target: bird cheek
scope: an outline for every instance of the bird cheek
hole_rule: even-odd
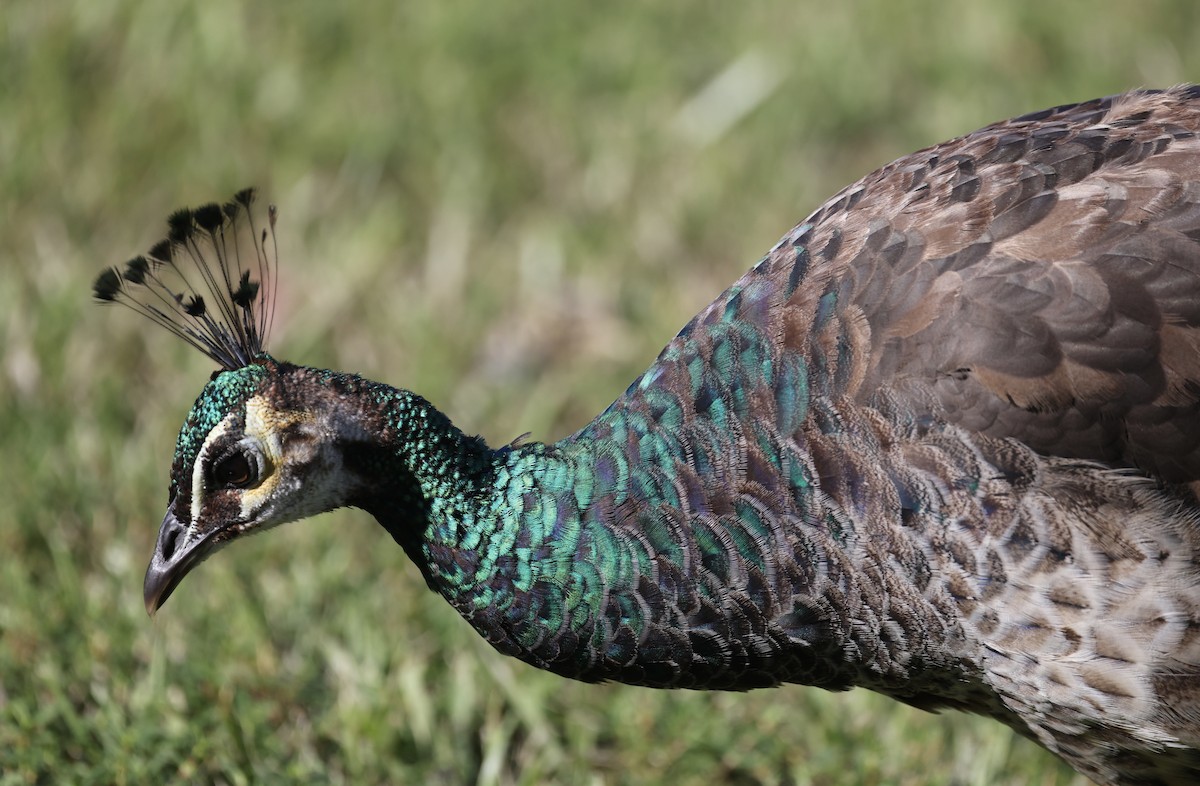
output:
[[[241,504],[236,491],[228,490],[220,490],[207,493],[199,506],[199,515],[188,523],[188,529],[197,536],[202,537],[219,534],[218,531],[235,528],[242,519],[240,514]]]

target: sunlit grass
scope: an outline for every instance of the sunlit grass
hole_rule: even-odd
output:
[[[740,695],[677,693],[569,683],[494,654],[424,583],[383,531],[361,514],[343,511],[237,546],[197,570],[153,622],[142,611],[141,576],[163,505],[174,433],[211,369],[205,359],[123,311],[88,305],[91,278],[158,239],[166,212],[256,183],[280,206],[283,271],[273,352],[292,361],[351,370],[416,389],[495,443],[529,430],[542,440],[569,434],[612,400],[680,326],[828,194],[891,158],[1008,115],[1148,84],[1165,85],[1196,78],[1200,31],[1195,3],[930,3],[389,3],[189,4],[15,0],[0,15],[0,347],[0,782],[426,783],[1063,784],[1083,782],[1044,752],[983,719],[928,715],[863,692],[836,695],[798,687]]]

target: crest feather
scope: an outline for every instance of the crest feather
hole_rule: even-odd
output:
[[[273,316],[274,296],[272,269],[278,257],[274,229],[277,213],[270,205],[266,227],[257,226],[253,213],[255,189],[243,189],[228,202],[178,210],[169,215],[167,237],[153,245],[146,254],[131,258],[123,268],[112,267],[100,273],[92,288],[97,301],[121,303],[158,324],[217,362],[223,369],[232,370],[249,365],[262,354]]]

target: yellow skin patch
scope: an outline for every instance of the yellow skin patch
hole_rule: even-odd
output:
[[[265,462],[258,485],[243,492],[241,513],[243,520],[249,520],[253,512],[259,510],[276,493],[282,474],[277,469],[282,467],[284,458],[281,435],[296,424],[313,421],[312,414],[301,411],[279,411],[270,406],[262,396],[253,396],[246,403],[245,439],[255,441]]]

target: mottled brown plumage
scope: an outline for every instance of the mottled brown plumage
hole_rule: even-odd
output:
[[[1042,452],[1136,466],[1171,483],[1200,479],[1200,419],[1197,415],[1200,373],[1200,155],[1195,88],[1158,93],[1137,93],[1015,119],[906,157],[846,189],[806,222],[816,227],[804,243],[820,258],[831,242],[838,248],[828,275],[840,277],[841,302],[860,312],[870,329],[861,377],[865,391],[885,384],[912,403],[975,432],[1018,439]]]
[[[1184,87],[1162,92],[1139,92],[1027,115],[901,158],[840,192],[792,231],[735,289],[769,289],[774,299],[744,298],[735,316],[792,348],[822,373],[836,422],[806,433],[823,488],[845,510],[859,510],[881,553],[854,566],[859,573],[875,562],[899,564],[901,575],[927,574],[929,583],[881,587],[891,608],[916,589],[922,600],[897,615],[907,635],[894,662],[918,661],[913,638],[931,639],[942,656],[955,649],[970,666],[941,674],[947,685],[909,695],[889,678],[855,680],[921,706],[949,705],[992,715],[1034,738],[1101,783],[1200,783],[1200,528],[1194,490],[1200,473],[1200,88]],[[921,484],[897,478],[911,470],[945,481],[938,499],[909,503],[903,495]],[[941,522],[912,524],[889,513],[939,508]],[[696,323],[725,317],[731,301],[721,297]],[[905,669],[907,690],[919,687]],[[695,340],[689,329],[676,342]]]
[[[952,704],[993,715],[1043,743],[1100,783],[1191,783],[1200,781],[1200,532],[1194,495],[1200,464],[1200,89],[1189,87],[1119,96],[1016,118],[900,159],[840,192],[787,236],[739,287],[768,286],[782,302],[736,315],[792,346],[836,380],[828,394],[843,420],[823,437],[843,439],[849,423],[865,418],[880,444],[825,449],[809,434],[813,456],[835,456],[821,473],[822,485],[845,508],[867,508],[884,560],[911,567],[929,560],[930,583],[917,588],[924,599],[946,598],[951,630],[993,694],[980,696],[965,680],[961,702],[938,691],[907,698],[920,705]],[[949,486],[937,505],[945,513],[962,495],[963,505],[941,530],[880,527],[890,509],[916,507],[891,497],[904,467],[926,470]],[[835,299],[822,331],[811,331],[829,294]],[[910,633],[937,631],[928,618]],[[955,476],[966,481],[968,495],[955,490]]]

